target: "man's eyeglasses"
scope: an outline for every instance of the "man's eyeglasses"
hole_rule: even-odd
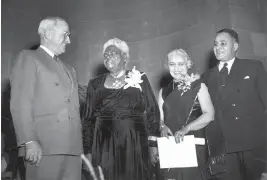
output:
[[[64,34],[64,38],[66,41],[67,38],[71,38],[71,36],[70,32],[59,30],[61,29],[50,29],[53,30],[60,32],[63,32]]]

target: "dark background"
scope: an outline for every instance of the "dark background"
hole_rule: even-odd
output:
[[[16,55],[22,49],[38,48],[39,38],[37,31],[39,23],[45,16],[59,16],[67,20],[71,28],[72,42],[67,48],[67,52],[60,59],[71,65],[76,69],[78,81],[80,85],[80,94],[84,97],[84,89],[89,79],[104,71],[102,64],[102,44],[110,38],[117,37],[129,43],[131,60],[127,67],[137,66],[138,69],[147,73],[156,96],[161,85],[165,83],[168,78],[164,64],[168,52],[175,48],[183,48],[190,53],[195,65],[192,71],[201,73],[216,63],[212,52],[212,48],[215,32],[222,28],[234,28],[240,35],[240,44],[238,54],[239,58],[248,58],[262,60],[267,69],[267,0],[2,0],[2,13],[1,56],[2,114],[1,122],[3,131],[7,136],[7,146],[12,147],[14,143],[11,118],[9,110],[10,89],[9,84],[9,78]]]
[[[134,64],[138,69],[147,73],[155,92],[158,92],[161,79],[166,70],[164,66],[164,61],[168,52],[175,48],[183,48],[189,51],[195,64],[194,70],[201,73],[205,71],[209,65],[213,55],[211,50],[215,33],[218,29],[225,28],[233,28],[240,34],[240,42],[239,57],[244,58],[252,58],[263,60],[267,68],[267,0],[22,0],[2,0],[2,92],[5,88],[5,84],[10,75],[15,56],[21,49],[35,47],[39,42],[37,31],[40,20],[47,16],[59,16],[65,18],[70,25],[72,36],[71,40],[72,42],[67,48],[67,52],[60,58],[76,68],[78,80],[80,84],[87,84],[89,78],[94,77],[102,69],[101,65],[103,61],[101,52],[104,42],[115,36],[126,41],[130,47],[131,62],[128,64],[130,69]]]

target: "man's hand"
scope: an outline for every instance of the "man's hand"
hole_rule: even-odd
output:
[[[37,164],[35,165],[38,166],[42,158],[42,150],[40,144],[36,141],[32,141],[30,142],[25,144],[26,153],[25,158],[25,159],[33,164]]]
[[[172,131],[167,127],[169,126],[163,125],[162,126],[160,132],[161,130],[161,136],[163,137],[167,137],[168,139],[169,136],[173,136],[173,135]]]

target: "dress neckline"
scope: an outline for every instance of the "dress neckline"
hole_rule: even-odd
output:
[[[106,78],[107,80],[108,73],[105,73],[103,79],[103,85],[104,89],[106,89],[112,91],[120,90],[125,86],[123,86],[120,88],[109,88],[105,86]],[[126,72],[127,74],[127,71]]]

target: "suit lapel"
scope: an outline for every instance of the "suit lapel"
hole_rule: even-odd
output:
[[[55,62],[57,61],[53,58],[46,52],[41,48],[39,48],[36,50],[38,55],[39,55],[40,59],[45,66],[50,70],[51,70],[52,73],[56,73],[61,80],[61,82],[63,82],[65,87],[70,87],[71,84],[71,92],[72,90],[73,84],[73,80],[70,72],[69,71],[61,61],[59,59],[59,62]]]
[[[46,68],[49,68],[47,69],[52,71],[51,72],[57,73],[58,71],[58,69],[55,62],[54,62],[55,60],[47,53],[41,48],[38,48],[36,51],[39,57],[39,59],[42,63],[43,64],[44,64]]]
[[[224,90],[222,96],[223,101],[225,99],[231,95],[231,90],[232,92],[234,88],[232,87],[235,87],[237,82],[236,79],[237,79],[240,66],[239,65],[240,60],[237,58],[236,58],[231,68],[231,70],[228,76],[227,81],[227,85]]]
[[[215,101],[213,103],[217,104],[216,105],[221,102],[220,84],[219,71],[218,66],[217,66],[213,68],[211,72],[209,82],[209,86],[208,86],[210,94]]]
[[[71,74],[68,69],[65,65],[61,60],[57,60],[60,62],[58,62],[62,68],[65,74],[66,76],[67,74],[68,79],[72,85],[72,83],[73,82]]]
[[[72,77],[75,77],[73,76],[72,75],[70,71],[69,71],[67,67],[62,63],[64,62],[59,62],[63,65],[62,66],[64,69],[68,77],[68,79],[70,83],[71,87],[70,94],[72,93],[74,85],[74,82]]]
[[[219,73],[218,66],[217,66],[212,69],[211,70],[209,77],[208,83],[208,87],[212,89],[210,90],[213,92],[217,92],[219,91],[219,85],[220,87],[219,82]],[[215,93],[217,94],[219,93]]]

